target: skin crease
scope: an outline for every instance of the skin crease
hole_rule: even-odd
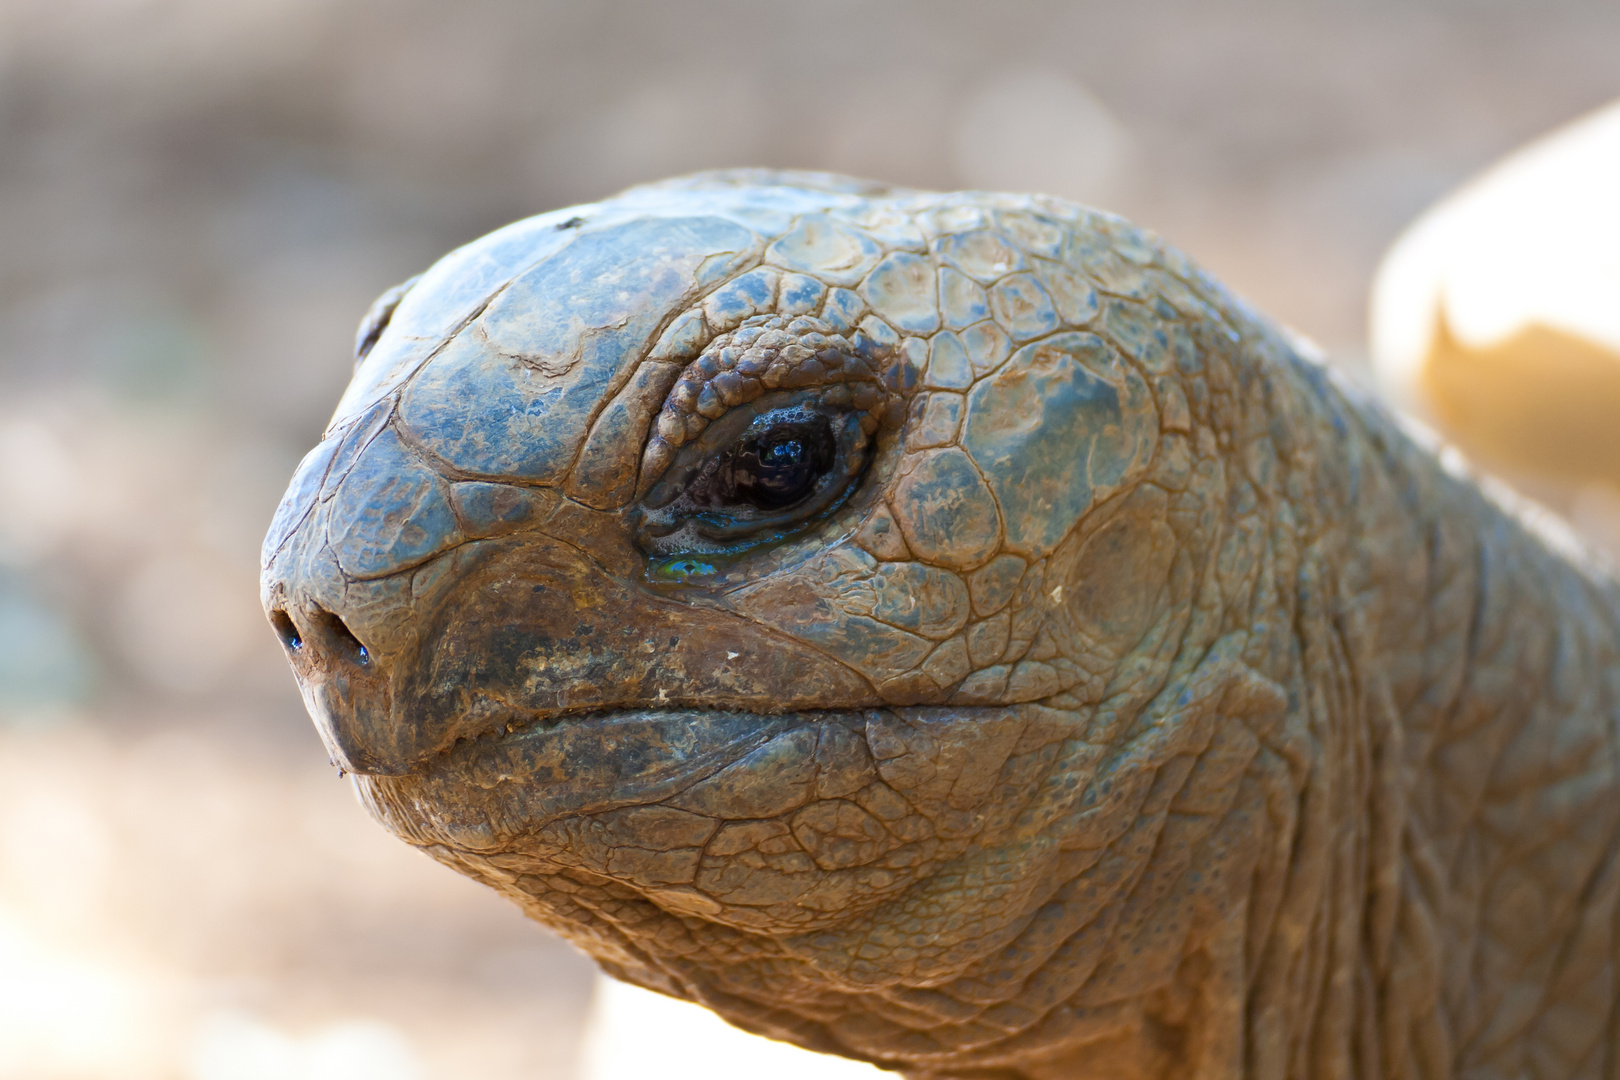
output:
[[[435,858],[492,886],[626,980],[706,1005],[743,1028],[924,1077],[1599,1077],[1620,1073],[1616,1023],[1616,589],[1605,575],[1509,513],[1158,238],[1114,218],[1044,197],[900,192],[821,175],[743,172],[692,177],[523,222],[454,253],[368,317],[354,386],[294,481],[267,538],[262,594],[326,744],[379,822]],[[760,414],[787,402],[823,409],[867,445],[829,508],[716,553],[658,539],[653,506]]]

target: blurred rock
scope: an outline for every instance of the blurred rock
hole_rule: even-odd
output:
[[[1426,211],[1394,244],[1378,270],[1371,303],[1371,355],[1383,388],[1478,462],[1570,515],[1579,528],[1620,552],[1620,526],[1611,507],[1620,477],[1620,222],[1620,105],[1618,101],[1517,151]]]
[[[1394,243],[1375,277],[1371,309],[1373,357],[1386,388],[1420,413],[1436,420],[1471,449],[1538,459],[1535,464],[1611,476],[1620,474],[1620,425],[1612,424],[1613,390],[1620,387],[1620,138],[1620,101],[1523,147],[1428,210]],[[1565,434],[1588,407],[1607,415],[1606,429]],[[1602,404],[1582,402],[1583,388],[1603,399]],[[1589,440],[1602,455],[1600,462],[1584,451]],[[1559,448],[1577,452],[1567,461]]]

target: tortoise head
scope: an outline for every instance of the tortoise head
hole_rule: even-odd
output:
[[[460,249],[379,304],[362,330],[358,369],[323,441],[301,464],[266,540],[262,596],[334,762],[356,775],[371,810],[400,835],[512,894],[622,974],[709,1002],[739,992],[716,983],[760,957],[805,964],[800,997],[825,982],[941,982],[1005,945],[1056,886],[1032,828],[1059,858],[1063,815],[1084,815],[1099,844],[1123,831],[1135,810],[1097,817],[1115,796],[1135,807],[1169,749],[1116,773],[1098,801],[1099,758],[1073,748],[1118,742],[1164,678],[1122,688],[1116,671],[1151,638],[1165,667],[1189,584],[1170,509],[1198,458],[1180,378],[1198,365],[1197,333],[1226,333],[1167,249],[1117,220],[1049,199],[886,192],[830,179],[753,176],[682,181],[527,220]],[[659,945],[657,925],[734,941],[724,965]],[[1000,891],[963,899],[962,873],[972,860],[1003,867]],[[820,1021],[777,1020],[771,1030],[831,1046]],[[934,894],[938,917],[915,914]]]

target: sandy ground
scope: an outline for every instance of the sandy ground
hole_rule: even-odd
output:
[[[484,891],[419,857],[372,826],[324,759],[256,602],[257,544],[282,487],[345,383],[354,323],[375,295],[451,247],[511,219],[682,170],[737,163],[832,168],[918,185],[1038,188],[1114,207],[1158,229],[1359,371],[1366,286],[1379,252],[1424,203],[1529,136],[1620,94],[1620,8],[1598,3],[1001,3],[841,0],[795,4],[323,0],[16,0],[0,5],[0,1080],[575,1077],[593,975],[587,963]]]

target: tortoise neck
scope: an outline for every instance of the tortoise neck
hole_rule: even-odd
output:
[[[1398,922],[1383,930],[1386,1033],[1406,1016],[1408,1053],[1435,1055],[1448,1048],[1456,1071],[1505,1075],[1547,1071],[1539,1062],[1562,1061],[1552,1074],[1571,1075],[1607,1034],[1614,995],[1612,969],[1617,867],[1613,866],[1620,802],[1616,768],[1616,674],[1620,674],[1617,591],[1602,574],[1585,572],[1470,488],[1455,496],[1473,503],[1473,513],[1450,513],[1436,524],[1423,681],[1399,687],[1397,702],[1403,722],[1389,781],[1407,810],[1398,855],[1380,872],[1399,884]],[[1402,979],[1401,968],[1437,967],[1432,980]],[[1391,1032],[1391,1054],[1404,1043]],[[1427,1017],[1416,1006],[1433,1003]]]
[[[1342,910],[1355,910],[1356,962],[1324,966],[1324,979],[1349,980],[1341,1040],[1359,1076],[1576,1074],[1605,1052],[1615,995],[1615,920],[1619,890],[1620,781],[1615,724],[1620,717],[1620,596],[1609,577],[1553,550],[1548,540],[1439,465],[1375,408],[1353,404],[1355,449],[1343,457],[1341,529],[1336,541],[1341,571],[1332,619],[1344,641],[1356,717],[1345,757],[1326,764],[1363,783],[1358,848],[1364,899],[1340,898]]]

